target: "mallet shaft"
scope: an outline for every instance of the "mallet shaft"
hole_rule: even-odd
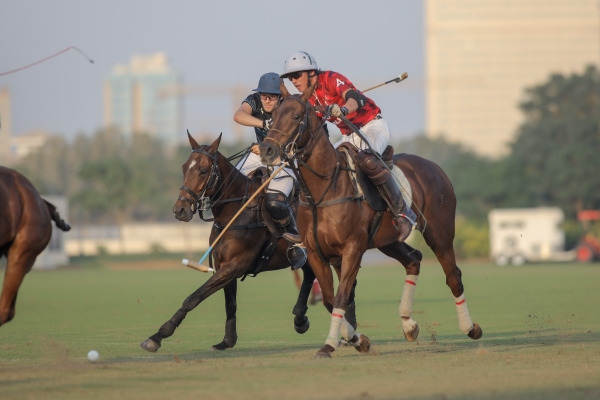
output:
[[[362,93],[369,91],[387,84],[395,82],[396,83],[398,83],[402,81],[408,77],[408,76],[407,72],[404,72],[404,73],[395,78],[385,82],[369,88],[362,91]]]

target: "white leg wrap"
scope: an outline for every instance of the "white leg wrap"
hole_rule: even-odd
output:
[[[464,294],[458,297],[458,298],[454,297],[459,321],[459,329],[467,334],[473,329],[473,323],[470,316]]]
[[[350,324],[344,317],[340,327],[340,332],[342,337],[347,341],[348,341],[354,337],[355,333],[355,331],[351,324]]]
[[[401,301],[399,307],[399,313],[401,317],[406,318],[410,318],[412,314],[412,309],[414,293],[415,293],[416,285],[418,279],[418,275],[407,275],[405,281],[404,287],[402,293]]]
[[[345,320],[344,316],[346,311],[338,308],[334,308],[332,312],[330,330],[327,337],[325,343],[335,348],[337,347],[340,333],[340,328],[343,320],[344,322]]]

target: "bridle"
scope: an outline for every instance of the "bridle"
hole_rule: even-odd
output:
[[[292,140],[285,144],[283,148],[271,138],[267,136],[264,140],[274,142],[280,149],[280,153],[285,161],[292,165],[295,160],[300,161],[310,154],[314,146],[314,142],[313,140],[316,132],[321,126],[312,131],[309,128],[309,112],[311,109],[310,104],[296,96],[290,96],[289,99],[292,99],[300,103],[304,109],[304,114],[303,118],[300,122]],[[310,137],[304,146],[299,146],[298,143],[302,142],[303,136],[307,131]],[[286,133],[276,128],[271,128],[270,131],[277,132],[283,135]],[[324,118],[321,125],[324,125],[326,120]]]
[[[190,208],[193,216],[198,211],[201,218],[206,221],[203,217],[202,213],[210,209],[214,204],[211,200],[210,196],[206,195],[206,191],[216,188],[218,182],[223,179],[220,175],[220,171],[217,167],[217,158],[216,154],[211,154],[199,148],[192,150],[192,153],[198,153],[206,156],[212,160],[211,168],[209,173],[209,177],[207,183],[201,192],[197,193],[189,187],[183,185],[179,188],[191,196],[191,199],[185,196],[179,195],[178,200],[184,201],[190,204]]]

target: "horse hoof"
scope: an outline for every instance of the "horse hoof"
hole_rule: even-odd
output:
[[[161,346],[160,343],[157,342],[149,338],[140,344],[141,348],[147,351],[155,353]]]
[[[369,352],[370,348],[370,340],[366,335],[362,334],[358,335],[360,336],[355,336],[356,340],[353,344],[357,351],[361,353],[365,353]]]
[[[333,357],[330,355],[336,350],[331,346],[326,344],[316,353],[315,358],[329,358]]]
[[[408,332],[404,332],[405,339],[409,342],[413,342],[418,338],[419,332],[419,325],[417,324],[415,324],[413,328]]]
[[[234,347],[229,345],[224,341],[221,342],[221,343],[214,345],[211,347],[213,351],[214,350],[221,351],[226,350],[230,348],[232,348]]]
[[[473,327],[469,333],[468,334],[469,337],[475,340],[479,339],[481,338],[483,333],[482,330],[478,324],[474,323],[473,322]]]
[[[304,320],[300,322],[297,321],[298,317],[294,319],[294,327],[296,332],[300,334],[303,334],[309,330],[310,324],[308,317],[304,317]]]

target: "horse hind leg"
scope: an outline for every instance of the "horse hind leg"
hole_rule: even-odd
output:
[[[418,338],[419,332],[419,325],[412,317],[413,300],[417,282],[420,271],[420,263],[422,259],[422,253],[403,242],[404,243],[395,243],[380,249],[383,253],[399,261],[405,268],[406,272],[406,276],[399,306],[399,314],[402,320],[402,327],[405,338],[408,342],[413,342]]]
[[[19,289],[23,281],[25,276],[32,268],[36,258],[37,254],[31,253],[23,254],[15,243],[8,252],[7,257],[7,262],[3,284],[2,292],[0,296],[0,326],[10,321],[14,318],[16,310],[16,301]]]
[[[464,292],[464,287],[462,281],[462,273],[460,269],[456,264],[455,251],[451,248],[443,250],[437,248],[433,248],[434,252],[444,271],[446,276],[446,284],[451,290],[453,296],[458,317],[459,329],[473,339],[476,340],[482,337],[482,330],[480,326],[472,321],[468,308]]]

